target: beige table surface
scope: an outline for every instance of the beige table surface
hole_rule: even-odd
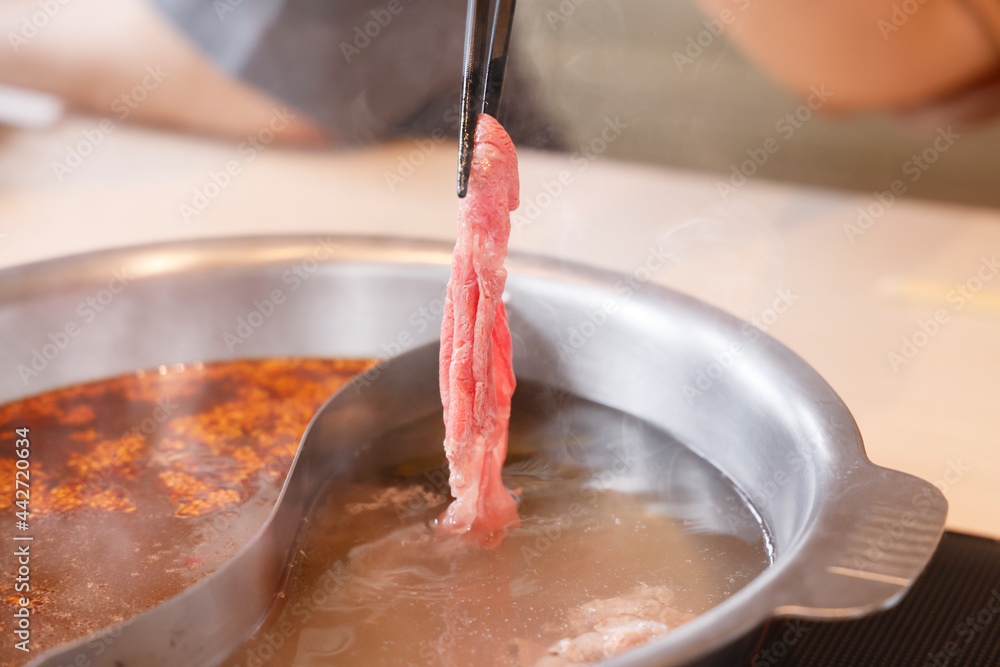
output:
[[[750,182],[722,201],[715,176],[525,151],[521,152],[522,210],[514,215],[511,248],[632,272],[656,249],[671,259],[652,279],[703,298],[745,318],[765,318],[767,331],[797,351],[831,383],[855,414],[873,461],[936,481],[950,500],[949,527],[1000,537],[1000,275],[1000,212],[897,200],[856,236],[844,225],[857,225],[859,207],[871,207],[875,197]],[[444,239],[454,237],[456,202],[454,194],[455,146],[448,142],[405,142],[357,152],[297,152],[268,147],[250,160],[232,144],[116,125],[75,169],[59,178],[54,165],[98,127],[97,119],[74,117],[42,132],[8,131],[0,136],[0,267],[73,253],[156,241],[233,235],[306,232],[379,234]],[[185,221],[179,209],[233,160],[240,170],[201,213]],[[791,305],[775,318],[769,308],[782,293]],[[406,175],[390,189],[390,174]],[[969,299],[952,290],[965,285]],[[920,335],[922,320],[933,335]],[[944,324],[926,325],[937,316]]]

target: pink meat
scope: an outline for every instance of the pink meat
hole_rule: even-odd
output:
[[[502,297],[506,280],[505,260],[510,229],[510,211],[518,207],[519,187],[516,155],[511,139],[496,120],[484,114],[478,118],[471,175],[466,197],[460,200],[457,238],[446,297],[441,334],[440,385],[446,426],[445,449],[450,465],[450,488],[455,500],[441,517],[440,526],[446,532],[467,536],[474,543],[492,547],[504,537],[505,529],[519,525],[515,501],[501,481],[501,469],[506,455],[511,396],[515,386],[510,333]]]

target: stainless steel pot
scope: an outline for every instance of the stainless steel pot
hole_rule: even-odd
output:
[[[723,472],[751,499],[774,544],[774,564],[744,589],[698,619],[608,664],[644,666],[728,664],[766,620],[783,615],[816,620],[853,617],[893,605],[925,566],[942,534],[947,504],[935,487],[911,476],[875,466],[867,460],[857,426],[840,398],[803,360],[762,332],[704,303],[651,284],[628,284],[615,274],[517,254],[509,259],[508,303],[515,344],[515,369],[519,378],[547,384],[634,415],[670,433]],[[7,401],[53,388],[167,363],[277,356],[391,356],[436,339],[451,248],[437,243],[366,238],[262,237],[178,243],[108,251],[0,271],[1,400]],[[91,665],[147,665],[157,646],[177,642],[177,629],[142,622],[153,610],[138,618],[103,656],[90,656]],[[188,664],[213,664],[224,647],[207,647],[189,637]],[[82,645],[40,656],[32,665],[55,665]],[[62,347],[53,341],[72,321],[75,332]],[[211,587],[221,571],[194,585]],[[227,622],[207,615],[200,624]]]

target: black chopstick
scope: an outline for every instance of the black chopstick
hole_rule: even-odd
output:
[[[490,113],[495,119],[498,113],[506,66],[515,0],[495,0],[492,26],[490,22],[490,0],[468,0],[465,43],[462,102],[459,155],[458,194],[460,198],[466,195],[470,177],[477,118],[480,112]],[[490,36],[488,46],[485,39],[488,31]]]
[[[483,105],[483,112],[497,118],[502,93],[512,26],[515,0],[496,0],[496,6],[489,50],[490,56],[487,71]]]

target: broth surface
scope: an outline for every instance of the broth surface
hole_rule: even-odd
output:
[[[307,423],[319,406],[349,379],[372,364],[364,360],[275,359],[167,366],[60,389],[0,406],[0,514],[0,541],[14,546],[13,536],[31,536],[31,653],[15,650],[9,640],[0,645],[0,666],[22,665],[45,650],[107,628],[120,629],[120,624],[184,590],[226,561],[258,530],[273,507]],[[28,531],[15,530],[15,429],[28,429],[30,444]],[[12,575],[0,577],[0,633],[9,638],[17,602]],[[13,546],[1,558],[4,573],[17,572]]]
[[[225,663],[228,667],[350,665],[534,666],[580,664],[566,657],[584,655],[563,643],[564,655],[549,655],[550,648],[594,630],[603,609],[643,608],[622,622],[657,620],[671,629],[718,604],[762,572],[770,563],[766,535],[741,496],[717,470],[662,433],[620,412],[530,385],[517,388],[505,482],[519,492],[521,524],[494,549],[471,548],[435,534],[434,523],[448,503],[447,471],[442,455],[432,456],[442,439],[440,413],[381,437],[368,450],[390,462],[379,478],[332,481],[313,506],[283,597],[261,629]],[[426,442],[431,456],[424,460],[391,463],[393,449],[411,451],[413,442]]]

